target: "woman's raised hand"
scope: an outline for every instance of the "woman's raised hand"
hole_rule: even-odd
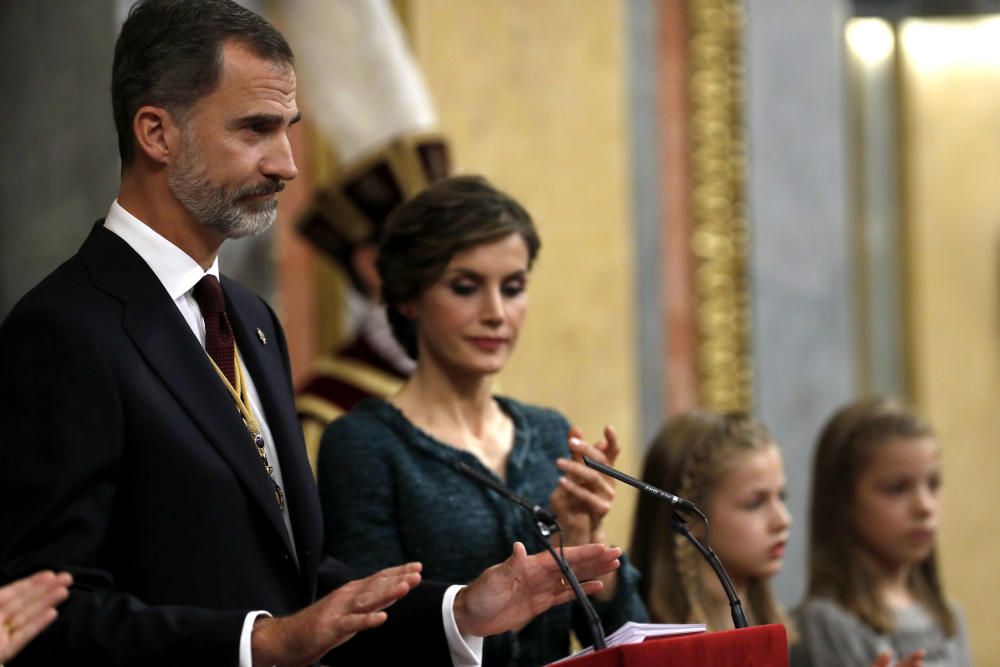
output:
[[[556,466],[564,473],[550,499],[553,509],[560,521],[567,544],[581,544],[604,541],[602,523],[614,500],[614,480],[586,466],[582,457],[587,456],[606,465],[613,466],[620,450],[614,429],[608,425],[604,430],[604,439],[589,445],[583,440],[581,432],[574,427],[570,429],[568,441],[571,457],[557,459]]]

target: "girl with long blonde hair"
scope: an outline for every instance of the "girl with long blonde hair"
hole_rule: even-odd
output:
[[[645,482],[680,495],[701,507],[709,518],[711,545],[727,569],[751,624],[786,623],[786,617],[771,593],[769,580],[780,568],[792,520],[784,503],[785,483],[780,454],[764,426],[743,412],[721,413],[698,411],[681,414],[669,419],[648,450],[642,475]],[[727,597],[709,566],[685,539],[669,530],[673,508],[650,495],[639,497],[631,550],[632,561],[643,574],[639,589],[653,620],[675,623],[705,623],[710,630],[733,628]],[[696,535],[699,525],[691,526]]]

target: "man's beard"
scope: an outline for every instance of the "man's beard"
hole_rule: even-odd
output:
[[[253,210],[242,207],[239,202],[242,197],[280,192],[285,185],[282,181],[274,179],[232,190],[214,184],[207,175],[207,168],[197,147],[188,135],[182,139],[181,152],[177,163],[168,176],[168,185],[176,198],[201,225],[230,239],[241,238],[258,234],[266,230],[275,222],[277,214],[277,200],[270,199],[259,202]]]

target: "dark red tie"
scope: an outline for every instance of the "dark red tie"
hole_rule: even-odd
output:
[[[226,312],[223,293],[219,280],[214,276],[208,273],[194,286],[193,295],[198,304],[204,319],[206,328],[206,336],[205,347],[208,354],[223,373],[233,387],[236,387],[235,348],[233,334]]]

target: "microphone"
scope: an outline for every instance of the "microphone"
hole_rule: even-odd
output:
[[[600,463],[584,455],[583,460],[586,465],[604,474],[652,495],[662,499],[673,505],[675,509],[691,514],[700,514],[696,506],[689,501],[653,486],[613,468]]]
[[[699,516],[705,525],[705,539],[704,544],[694,537],[688,528],[684,519],[674,512],[672,518],[672,529],[689,541],[706,560],[713,570],[722,585],[730,605],[732,618],[736,629],[749,627],[739,599],[721,561],[708,544],[709,523],[707,518],[696,505],[684,499],[657,488],[622,472],[593,460],[586,456],[582,458],[586,465],[604,474],[668,502],[676,510]]]
[[[594,650],[606,649],[606,641],[601,621],[591,603],[584,592],[577,578],[562,556],[555,549],[548,538],[554,533],[562,531],[553,513],[527,500],[485,474],[462,461],[455,461],[453,465],[458,471],[530,512],[535,521],[536,530],[543,544],[558,566],[563,577],[572,589],[584,612],[591,632]],[[562,546],[560,538],[560,551]]]

